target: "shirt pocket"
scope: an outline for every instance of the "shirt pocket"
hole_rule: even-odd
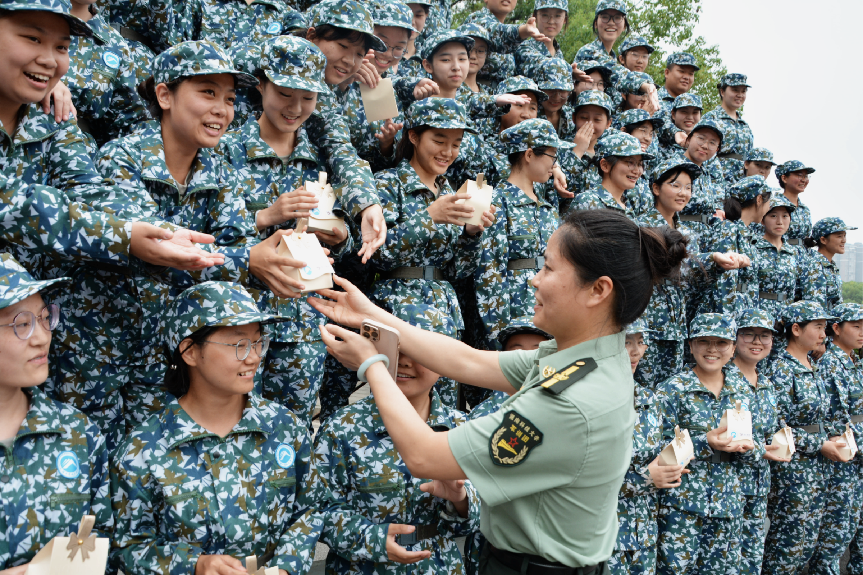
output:
[[[209,499],[199,486],[187,484],[180,487],[164,487],[164,521],[165,529],[174,537],[168,537],[183,542],[201,543],[209,538],[211,517],[209,507]]]
[[[355,499],[359,512],[375,522],[401,521],[407,507],[407,497],[405,481],[400,475],[396,478],[392,478],[392,474],[374,473],[369,470],[369,474],[359,476],[356,483],[357,495]]]

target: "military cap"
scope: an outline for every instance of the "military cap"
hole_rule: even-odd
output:
[[[802,162],[796,160],[792,160],[779,165],[775,169],[775,174],[777,179],[783,175],[787,175],[793,172],[804,171],[808,174],[814,173],[816,170],[813,168],[805,166]]]
[[[834,233],[849,230],[855,230],[859,228],[855,227],[851,227],[846,225],[843,220],[837,217],[827,217],[816,222],[812,229],[810,236],[811,238],[816,240]]]
[[[404,3],[399,0],[375,0],[372,5],[372,15],[375,26],[388,26],[406,29],[412,32],[419,32],[412,26],[413,14],[410,8]]]
[[[167,83],[186,77],[205,75],[224,74],[232,74],[236,79],[237,86],[248,87],[257,85],[257,79],[250,75],[237,70],[232,59],[224,48],[210,41],[205,40],[182,42],[171,47],[158,55],[152,63],[153,76],[156,84]]]
[[[35,280],[27,270],[11,255],[7,253],[0,253],[0,309],[8,307],[21,301],[32,295],[43,291],[56,284],[69,282],[71,278],[65,277],[47,280]]]
[[[455,322],[451,316],[442,312],[433,306],[425,304],[414,304],[398,305],[394,305],[393,315],[415,327],[431,332],[437,333],[455,338],[457,334]]]
[[[486,28],[476,23],[471,22],[462,24],[456,31],[461,35],[484,40],[489,44],[491,41],[491,36]]]
[[[724,133],[720,125],[712,119],[708,118],[702,118],[693,128],[690,134],[690,136],[701,130],[711,130],[719,136],[720,140],[720,149],[724,138]]]
[[[259,67],[274,84],[283,88],[300,89],[318,93],[327,91],[324,73],[326,65],[326,59],[323,53],[312,43],[304,39],[293,36],[278,36],[268,39],[263,42]]]
[[[372,42],[372,49],[379,51],[387,50],[384,42],[374,34],[374,19],[369,9],[356,0],[325,0],[318,5],[311,18],[310,27],[317,27],[325,24],[362,33],[370,38]]]
[[[444,29],[436,32],[427,38],[422,45],[422,58],[426,60],[430,59],[435,52],[443,45],[450,42],[455,42],[463,44],[469,53],[473,49],[475,42],[473,38],[465,34],[459,29],[455,30],[451,29]]]
[[[775,208],[783,207],[788,210],[789,214],[797,209],[797,208],[784,194],[780,193],[773,193],[769,201],[769,206],[768,213]]]
[[[254,323],[268,324],[289,319],[259,311],[256,301],[241,285],[222,281],[209,281],[190,287],[184,291],[171,302],[162,320],[164,341],[170,351],[175,351],[183,340],[205,326],[239,326]]]
[[[675,98],[670,109],[674,110],[685,107],[694,107],[703,110],[702,100],[700,96],[688,92],[683,94],[682,94]]]
[[[831,313],[836,321],[840,323],[843,322],[863,320],[863,305],[856,303],[850,302],[837,305],[832,308]]]
[[[574,91],[574,86],[572,76],[571,67],[559,58],[545,58],[536,73],[535,79],[538,87],[542,90],[555,90]]]
[[[626,15],[627,11],[626,3],[622,0],[599,0],[596,7],[595,14],[608,10],[615,10],[620,12]]]
[[[574,108],[574,113],[584,106],[592,105],[600,107],[606,110],[610,117],[612,113],[613,103],[610,97],[603,92],[595,90],[586,90],[578,95],[576,106]]]
[[[719,82],[718,87],[720,88],[728,86],[742,86],[751,87],[747,82],[747,76],[742,74],[736,73],[728,73],[723,75]]]
[[[514,335],[525,333],[531,333],[540,335],[548,339],[552,339],[551,335],[544,331],[536,327],[531,316],[521,316],[511,320],[509,324],[499,332],[497,339],[501,346],[505,347],[508,340]]]
[[[627,38],[620,47],[619,53],[624,54],[629,50],[638,47],[645,47],[650,55],[655,51],[655,49],[646,38],[639,36],[633,36]]]
[[[577,62],[578,69],[587,74],[594,71],[599,72],[602,76],[607,88],[611,81],[612,71],[610,65],[593,60],[585,60]]]
[[[649,74],[641,72],[633,72],[629,71],[628,78],[638,78],[638,84],[627,82],[626,86],[617,88],[620,93],[625,95],[629,94],[642,95],[645,93],[641,90],[641,86],[646,83],[652,84],[654,83],[652,78]]]
[[[4,12],[31,11],[48,12],[56,14],[65,19],[70,28],[70,35],[75,36],[93,37],[93,31],[87,23],[69,13],[71,8],[67,0],[0,0],[0,15]]]
[[[559,9],[564,11],[568,13],[569,11],[568,0],[535,0],[534,11],[547,8]]]
[[[787,326],[796,323],[800,323],[823,319],[833,319],[834,317],[832,313],[825,310],[820,303],[806,300],[802,300],[787,305],[783,310],[781,316],[782,322]]]
[[[477,133],[475,129],[470,126],[464,106],[458,100],[447,98],[433,97],[413,102],[405,114],[405,127],[409,129],[424,125],[444,129],[463,129],[472,133]]]
[[[549,121],[537,118],[523,121],[501,132],[499,138],[505,149],[507,154],[522,152],[532,148],[542,147],[563,148],[572,148],[576,144],[559,139],[557,132]]]
[[[730,187],[728,193],[732,197],[743,203],[751,200],[762,194],[772,192],[766,183],[764,177],[760,175],[754,175],[742,178]]]
[[[737,323],[737,329],[758,327],[775,331],[775,320],[772,315],[765,311],[757,308],[745,308],[738,314]]]
[[[689,329],[689,336],[691,340],[697,337],[716,337],[733,341],[736,340],[737,325],[734,319],[726,314],[714,313],[703,313],[697,315],[690,324]]]
[[[694,67],[696,71],[701,69],[697,64],[696,59],[692,54],[685,52],[675,52],[668,56],[666,63],[666,69],[673,65],[686,66],[690,66]]]
[[[506,78],[497,85],[496,95],[513,94],[524,91],[532,92],[536,97],[539,104],[548,99],[548,95],[541,91],[535,82],[527,77],[518,75]]]
[[[638,139],[631,135],[618,130],[606,130],[596,143],[595,148],[597,160],[613,156],[621,157],[638,156],[642,156],[643,160],[653,159],[653,155],[642,151],[641,145]]]
[[[643,109],[633,109],[622,112],[618,117],[618,123],[623,127],[650,121],[654,128],[655,129],[659,129],[664,123],[664,119],[657,117],[651,117],[650,113]]]
[[[626,334],[629,335],[636,334],[640,333],[645,334],[654,330],[649,329],[646,320],[643,318],[639,318],[626,326]]]
[[[687,172],[693,181],[702,174],[702,168],[689,160],[681,154],[672,154],[656,166],[653,171],[653,180],[658,181],[665,174],[673,170],[680,168]]]
[[[765,148],[760,148],[752,147],[745,157],[745,161],[755,161],[768,162],[774,165],[775,164],[772,152]]]

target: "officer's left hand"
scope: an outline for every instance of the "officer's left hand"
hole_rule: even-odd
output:
[[[458,503],[464,501],[467,497],[467,492],[464,486],[466,480],[432,480],[421,485],[420,490],[433,496],[450,501],[454,503]]]
[[[49,92],[41,102],[42,108],[45,114],[49,114],[53,96],[55,122],[60,123],[66,121],[71,117],[76,117],[77,113],[72,101],[71,93],[67,86],[60,80],[51,92]]]
[[[387,228],[383,213],[382,208],[378,203],[365,208],[362,212],[361,230],[362,236],[362,246],[357,255],[362,257],[362,263],[365,264],[379,247],[386,241]]]
[[[29,567],[29,563],[25,563],[25,564],[9,568],[10,569],[0,570],[0,575],[25,575]]]
[[[373,343],[368,339],[356,333],[333,324],[320,325],[321,336],[328,352],[347,368],[352,371],[356,371],[364,361],[379,353]]]
[[[475,236],[482,233],[486,229],[493,225],[495,218],[496,207],[492,204],[488,211],[483,212],[481,219],[481,225],[465,224],[465,233],[470,236]]]

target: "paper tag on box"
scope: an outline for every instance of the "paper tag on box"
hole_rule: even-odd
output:
[[[311,210],[309,218],[298,218],[295,229],[302,230],[305,226],[309,232],[319,232],[334,236],[333,227],[344,233],[347,232],[343,218],[333,212],[336,199],[335,192],[331,185],[327,183],[327,173],[319,172],[319,182],[305,182],[306,189],[315,194],[319,206]]]
[[[282,267],[283,272],[290,277],[304,284],[305,289],[297,290],[291,287],[292,291],[305,293],[333,287],[332,278],[334,271],[317,237],[310,233],[295,233],[283,237],[279,245],[278,253],[304,262],[306,266],[300,269],[289,267]]]
[[[26,575],[104,575],[106,568],[110,543],[107,538],[99,538],[90,532],[95,523],[95,516],[86,514],[82,519],[77,533],[73,532],[69,537],[55,537],[44,547],[35,556],[28,565]]]
[[[694,447],[689,433],[687,429],[680,430],[679,426],[675,426],[675,439],[667,445],[660,454],[659,461],[660,465],[668,466],[679,465],[687,465],[694,457]]]
[[[733,409],[726,409],[720,422],[719,427],[726,426],[729,428],[718,436],[720,440],[732,439],[731,446],[739,445],[745,443],[753,443],[752,420],[752,415],[750,411],[742,409],[741,401],[737,400]]]
[[[843,456],[845,458],[849,460],[854,457],[858,450],[854,436],[853,431],[850,427],[850,423],[846,423],[846,430],[841,434],[840,438],[845,444],[845,446],[840,447],[839,451]]]
[[[793,432],[792,428],[788,427],[783,420],[781,423],[781,427],[778,432],[773,435],[771,446],[778,446],[781,448],[772,452],[780,458],[789,458],[795,453],[796,449],[794,441]]]
[[[475,208],[473,214],[470,218],[460,218],[465,224],[478,225],[482,224],[482,213],[490,210],[493,198],[493,188],[487,184],[483,174],[481,172],[477,177],[476,181],[470,180],[466,181],[458,191],[459,193],[466,192],[472,196],[466,200],[459,200],[455,203],[462,204]]]
[[[361,82],[359,84],[364,108],[367,121],[372,122],[376,121],[396,118],[399,113],[391,78],[384,78],[380,80],[375,88],[370,88]]]
[[[246,567],[248,575],[278,575],[278,567],[263,567],[258,568],[257,563],[257,556],[249,556],[245,558]]]

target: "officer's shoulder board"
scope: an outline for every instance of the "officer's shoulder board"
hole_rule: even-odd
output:
[[[597,368],[597,364],[593,358],[584,358],[575,361],[561,370],[551,374],[544,373],[548,378],[539,385],[552,395],[558,395],[575,383]]]

